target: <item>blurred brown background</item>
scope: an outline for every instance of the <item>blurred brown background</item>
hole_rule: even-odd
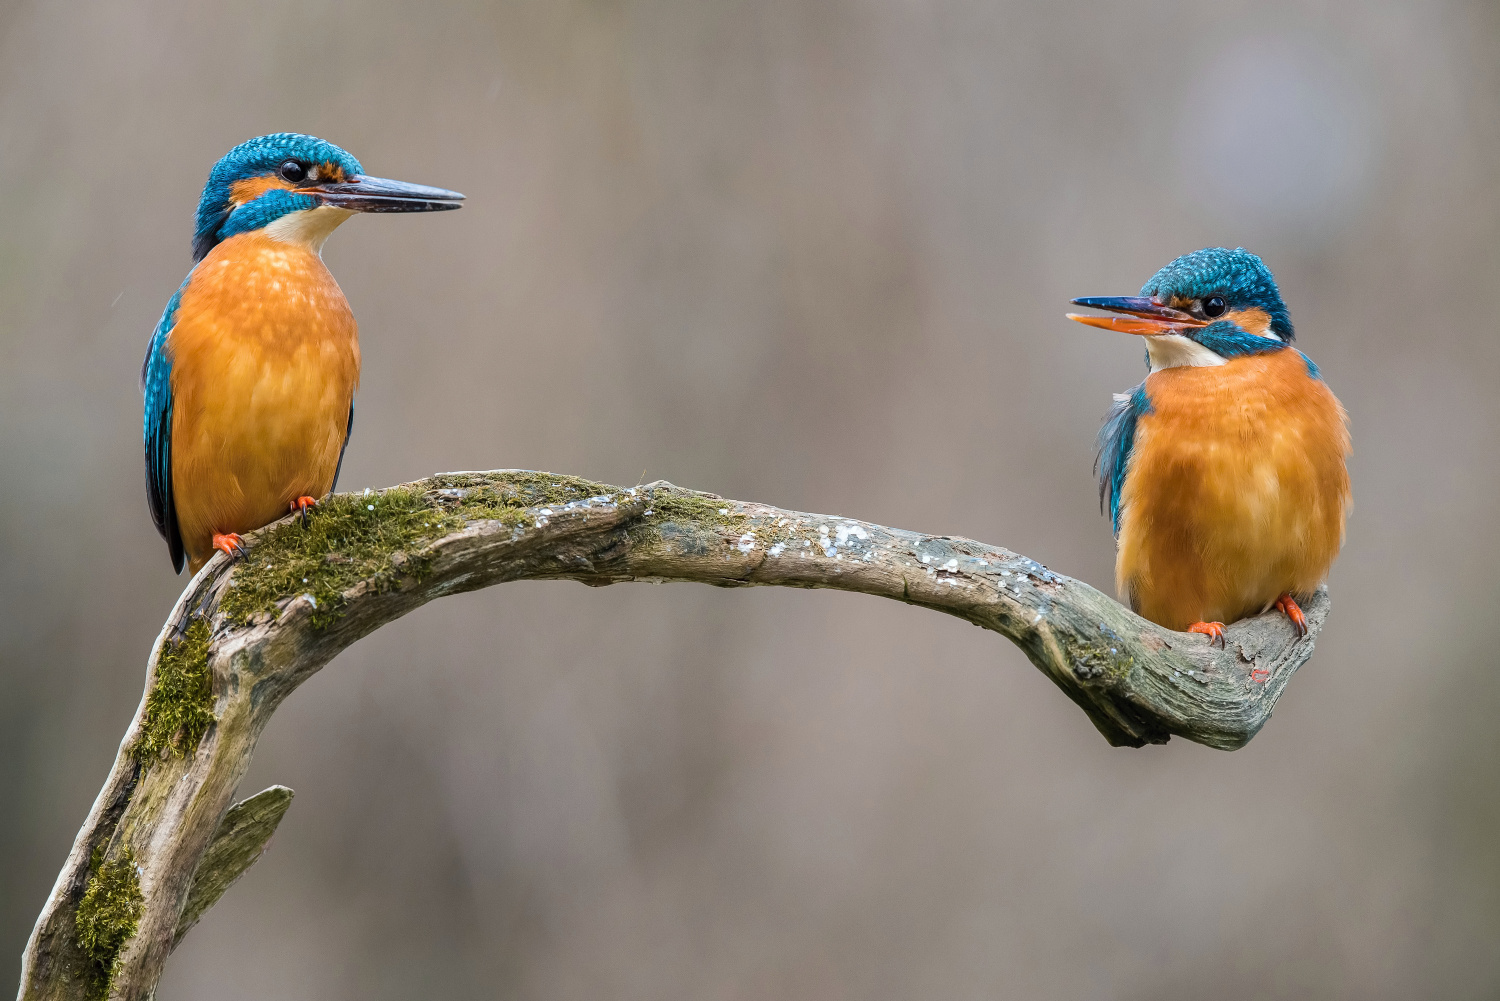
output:
[[[1232,755],[1187,744],[1117,751],[1012,647],[959,621],[874,599],[832,593],[519,583],[434,604],[359,644],[297,693],[268,729],[242,795],[281,781],[299,793],[270,853],[196,929],[169,966],[160,998],[1482,998],[1500,993],[1500,679],[1496,675],[1500,203],[1500,10],[1493,2],[1172,2],[1129,5],[993,0],[537,0],[426,5],[305,0],[240,5],[92,0],[13,0],[0,6],[0,983],[14,983],[23,942],[138,702],[148,648],[180,587],[145,511],[137,372],[150,329],[187,269],[192,212],[210,165],[237,141],[269,131],[306,130],[347,147],[374,173],[466,191],[467,207],[451,216],[353,219],[325,254],[360,318],[366,368],[342,487],[381,486],[448,469],[529,466],[628,484],[655,477],[728,495],[998,542],[1109,588],[1113,546],[1090,473],[1093,436],[1110,396],[1141,378],[1140,343],[1065,322],[1068,297],[1130,293],[1171,257],[1207,245],[1250,246],[1276,270],[1301,339],[1353,415],[1355,507],[1320,648],[1255,743]]]

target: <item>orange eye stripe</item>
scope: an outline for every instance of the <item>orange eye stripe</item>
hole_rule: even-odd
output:
[[[278,175],[272,174],[235,181],[230,186],[230,202],[236,206],[243,205],[258,198],[268,191],[276,189],[290,190],[293,186]]]

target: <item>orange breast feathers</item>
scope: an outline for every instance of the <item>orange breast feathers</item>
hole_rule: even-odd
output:
[[[177,519],[193,572],[212,556],[212,534],[251,531],[287,514],[290,503],[301,495],[321,497],[331,489],[345,440],[360,364],[356,324],[343,294],[317,253],[303,246],[252,233],[233,236],[216,246],[197,266],[183,292],[175,324],[168,338],[173,398],[171,437],[172,476]]]
[[[1310,375],[1304,356],[1291,349],[1237,358],[1221,366],[1168,368],[1149,375],[1145,385],[1153,412],[1140,416],[1123,487],[1116,585],[1143,616],[1178,631],[1198,621],[1231,621],[1264,611],[1282,594],[1307,595],[1323,581],[1341,546],[1350,493],[1346,464],[1350,443],[1345,412],[1326,384]]]

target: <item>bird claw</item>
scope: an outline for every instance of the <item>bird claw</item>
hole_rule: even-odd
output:
[[[1308,633],[1309,627],[1305,616],[1299,605],[1289,593],[1283,595],[1274,602],[1274,607],[1285,614],[1292,623],[1300,639]]]
[[[1187,630],[1190,633],[1197,633],[1207,635],[1211,647],[1217,640],[1217,644],[1221,649],[1225,648],[1227,643],[1224,622],[1204,622],[1200,621],[1189,626]]]
[[[226,554],[232,561],[244,555],[246,551],[242,537],[236,533],[230,533],[224,534],[214,533],[212,539],[212,548]]]
[[[299,515],[304,527],[309,523],[309,511],[319,503],[316,498],[304,495],[297,498],[290,503],[289,508],[292,513]]]

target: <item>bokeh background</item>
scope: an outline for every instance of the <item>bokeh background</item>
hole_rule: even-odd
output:
[[[1116,750],[1013,647],[959,621],[876,599],[825,592],[526,583],[443,600],[359,643],[303,688],[272,721],[241,795],[280,781],[299,794],[269,853],[190,935],[167,969],[160,998],[1494,998],[1500,989],[1500,687],[1496,651],[1500,397],[1500,8],[1489,0],[1083,3],[1070,0],[511,0],[488,3],[9,0],[0,11],[0,984],[15,981],[24,940],[137,705],[148,648],[180,588],[144,506],[137,371],[150,329],[189,266],[191,218],[208,167],[234,143],[271,130],[310,131],[349,148],[374,173],[466,191],[461,213],[350,221],[325,252],[361,323],[365,371],[342,487],[382,486],[453,468],[536,467],[625,484],[659,478],[725,495],[999,542],[1108,589],[1113,545],[1091,479],[1092,439],[1110,396],[1141,377],[1140,344],[1063,320],[1071,296],[1132,293],[1160,264],[1203,245],[1249,246],[1276,270],[1301,338],[1353,415],[1355,508],[1318,651],[1254,743],[1232,755],[1187,744]]]

